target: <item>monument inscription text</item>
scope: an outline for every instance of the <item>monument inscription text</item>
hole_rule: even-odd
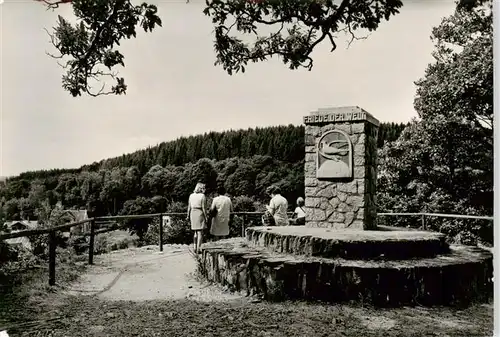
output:
[[[304,121],[305,124],[318,124],[322,123],[341,122],[345,122],[360,121],[367,120],[367,116],[366,112],[345,112],[343,113],[320,114],[305,116]]]

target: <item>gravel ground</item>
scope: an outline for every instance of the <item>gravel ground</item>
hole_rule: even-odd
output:
[[[158,300],[171,300],[188,299],[200,301],[232,301],[245,300],[240,294],[233,294],[223,291],[216,285],[211,285],[199,281],[195,276],[196,262],[188,245],[164,245],[164,252],[160,252],[157,246],[151,246],[117,251],[107,254],[96,256],[94,265],[88,268],[86,273],[68,289],[67,294],[72,295],[93,295],[110,301],[117,300],[139,301]]]
[[[344,305],[327,305],[296,303],[268,303],[204,302],[189,300],[161,300],[136,302],[126,301],[109,301],[97,299],[93,296],[68,296],[62,300],[46,305],[45,310],[39,317],[43,320],[34,325],[9,330],[10,336],[69,336],[73,337],[94,336],[172,336],[181,337],[204,336],[258,337],[313,336],[348,336],[352,337],[379,336],[399,337],[404,336],[493,336],[492,307],[477,305],[461,311],[444,308],[403,308],[386,310]]]

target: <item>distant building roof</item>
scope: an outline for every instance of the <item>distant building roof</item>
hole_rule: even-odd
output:
[[[81,221],[87,219],[88,219],[88,215],[87,210],[63,210],[68,213],[69,213],[74,220],[72,221]]]
[[[38,226],[38,221],[19,220],[16,220],[12,221],[8,221],[3,224],[9,229],[12,230],[13,228],[20,227],[27,230],[30,229],[36,229]]]

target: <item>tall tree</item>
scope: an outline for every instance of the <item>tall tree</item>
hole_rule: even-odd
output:
[[[15,198],[11,198],[11,199],[6,200],[2,207],[3,212],[2,212],[7,220],[20,220],[21,218],[21,212],[20,203],[19,199]]]
[[[463,193],[470,196],[470,188],[457,192],[457,187],[461,185],[463,179],[470,179],[488,181],[492,184],[493,158],[493,20],[492,1],[481,0],[473,7],[458,6],[453,15],[444,19],[442,23],[433,30],[433,38],[437,44],[434,55],[436,62],[428,67],[425,78],[417,81],[417,97],[415,101],[415,108],[424,122],[425,129],[434,145],[432,159],[440,162],[448,177],[447,182],[450,193]]]
[[[132,200],[127,200],[124,204],[120,214],[124,215],[143,214],[148,214],[155,213],[154,204],[151,199],[149,199],[142,197],[138,197]],[[131,232],[137,234],[141,239],[147,231],[151,219],[131,219],[129,220],[125,220],[124,222],[129,228]]]
[[[471,6],[458,3],[454,14],[444,19],[440,25],[433,30],[432,38],[435,42],[434,63],[430,64],[425,73],[425,77],[416,82],[418,91],[414,104],[421,120],[407,127],[397,142],[387,144],[381,152],[381,162],[379,204],[387,210],[412,211],[426,210],[430,212],[491,215],[493,211],[493,38],[492,0],[474,1]],[[492,240],[491,226],[474,222],[454,221],[442,221],[439,229],[459,237],[459,241],[472,242],[479,237],[484,240]]]
[[[126,193],[126,198],[129,199],[135,198],[139,195],[141,188],[141,175],[139,169],[135,166],[131,166],[126,169],[125,175]]]
[[[167,172],[162,166],[158,165],[153,165],[150,169],[142,178],[142,189],[145,195],[149,196],[164,195],[165,193],[165,185],[167,178]]]
[[[77,176],[76,174],[69,173],[65,173],[60,176],[58,180],[58,184],[55,188],[55,192],[65,208],[71,208],[79,205],[81,201],[80,194],[80,187],[78,183]]]
[[[80,191],[81,199],[84,201],[86,209],[93,215],[101,213],[104,211],[101,206],[103,204],[99,202],[100,195],[103,185],[103,175],[97,172],[92,172],[84,171],[79,175],[80,187]]]
[[[250,165],[246,163],[241,163],[233,173],[228,176],[225,183],[225,187],[229,193],[236,196],[241,195],[252,196],[255,192],[255,180],[257,173],[255,169]]]
[[[29,190],[28,198],[30,201],[31,205],[36,208],[37,207],[41,205],[47,198],[47,192],[42,180],[40,179],[36,179],[31,182],[30,192]]]
[[[197,161],[193,167],[192,176],[192,182],[193,186],[196,182],[201,182],[205,184],[206,188],[206,193],[208,194],[214,191],[217,185],[217,173],[214,167],[213,161],[207,158],[202,158]]]
[[[117,214],[118,210],[121,209],[122,205],[126,198],[125,192],[126,190],[124,177],[125,173],[121,168],[117,167],[109,171],[104,171],[103,185],[102,189],[100,193],[100,199],[103,203],[103,205],[106,209],[108,213],[113,214]]]

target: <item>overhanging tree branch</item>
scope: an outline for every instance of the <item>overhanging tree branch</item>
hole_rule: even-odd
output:
[[[342,0],[339,5],[332,1],[304,0],[299,2],[288,0],[275,1],[267,0],[252,2],[241,0],[224,1],[220,0],[207,1],[207,7],[203,13],[211,17],[216,27],[216,38],[215,48],[217,56],[216,64],[222,65],[229,74],[240,71],[244,71],[248,61],[256,62],[265,60],[269,57],[278,56],[292,69],[304,67],[310,70],[313,64],[313,60],[310,56],[314,49],[327,38],[332,46],[331,51],[336,50],[336,46],[334,34],[340,32],[350,33],[349,45],[355,40],[365,39],[367,37],[357,37],[354,32],[360,29],[375,30],[383,19],[388,20],[391,16],[396,14],[402,5],[402,1],[366,0]],[[218,29],[225,26],[225,22],[230,17],[235,20],[237,33],[255,36],[255,43],[245,43],[231,32]],[[277,33],[262,38],[258,33],[258,24],[268,27],[284,24],[288,28],[286,33],[281,32],[281,27]]]
[[[278,56],[291,70],[301,67],[311,70],[313,65],[312,53],[319,44],[327,39],[330,44],[332,52],[336,50],[336,33],[343,32],[351,35],[349,45],[355,40],[366,39],[355,35],[358,30],[376,30],[381,22],[398,13],[403,4],[401,0],[343,0],[339,2],[332,0],[207,0],[204,14],[210,17],[215,27],[215,39],[216,65],[221,65],[229,75],[244,70],[249,61],[254,62],[266,61],[269,57]],[[74,96],[80,96],[83,92],[93,96],[111,93],[124,94],[127,88],[123,78],[118,78],[116,72],[104,73],[103,68],[111,69],[119,65],[124,66],[124,56],[116,49],[122,39],[136,37],[136,28],[138,24],[147,32],[161,25],[156,6],[143,3],[138,6],[131,5],[131,0],[34,0],[44,3],[50,9],[58,8],[60,4],[71,3],[78,21],[77,25],[72,25],[61,17],[51,36],[51,42],[61,55],[50,55],[58,59],[67,58],[64,68],[67,72],[63,77],[63,87]],[[98,81],[103,77],[111,77],[117,83],[107,90],[91,91],[90,81]],[[276,30],[267,36],[259,36],[259,25]],[[244,42],[238,35],[252,35],[255,40],[250,43]],[[235,22],[227,29],[226,21],[231,19]],[[234,26],[236,32],[231,31]]]
[[[47,7],[47,9],[55,9],[59,8],[59,5],[67,3],[70,3],[74,0],[34,0],[36,1],[44,3]]]
[[[66,59],[65,64],[58,63],[67,71],[62,80],[63,88],[68,91],[74,96],[80,96],[83,92],[93,97],[112,94],[125,94],[127,88],[123,78],[117,77],[117,73],[110,70],[118,65],[124,66],[124,57],[116,48],[122,38],[136,37],[136,27],[139,23],[145,31],[151,31],[156,26],[161,26],[161,21],[157,14],[156,6],[144,3],[139,6],[133,6],[130,0],[109,0],[105,1],[89,0],[63,0],[59,1],[43,0],[36,0],[43,2],[50,8],[55,9],[59,4],[71,2],[78,21],[76,25],[72,25],[59,15],[58,24],[49,35],[51,44],[59,51],[59,55],[47,53],[53,58]],[[100,82],[104,77],[109,77],[116,81],[115,85],[108,87],[105,81],[97,91],[93,91],[91,81]],[[110,72],[103,71],[106,67]]]

